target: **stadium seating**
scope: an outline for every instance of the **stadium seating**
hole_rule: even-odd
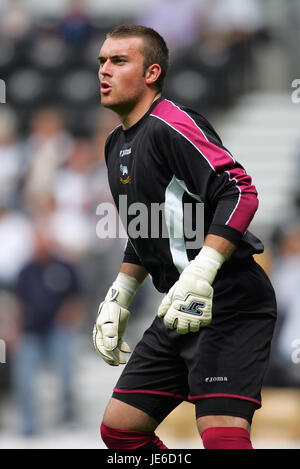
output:
[[[70,131],[75,133],[88,134],[89,130],[85,119],[99,104],[99,97],[97,72],[98,68],[97,58],[100,47],[107,31],[117,24],[133,21],[129,18],[93,18],[90,32],[81,43],[70,41],[58,18],[45,17],[40,19],[28,36],[19,43],[6,43],[4,39],[0,45],[0,77],[7,83],[8,100],[18,113],[20,120],[20,132],[27,132],[31,115],[39,108],[46,106],[56,106],[63,111]],[[169,75],[165,90],[165,96],[197,109],[204,113],[209,113],[216,109],[230,106],[239,94],[243,93],[244,89],[236,85],[242,72],[241,52],[237,47],[224,51],[210,51],[195,45],[195,50],[185,51],[177,51],[172,59]],[[78,118],[74,117],[74,113],[78,113]]]

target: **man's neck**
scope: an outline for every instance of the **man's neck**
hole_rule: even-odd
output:
[[[131,112],[125,115],[121,115],[119,116],[123,125],[123,129],[126,130],[130,128],[131,127],[143,117],[147,112],[155,100],[156,101],[161,95],[160,91],[154,95],[148,96],[144,99],[139,102],[133,109]]]

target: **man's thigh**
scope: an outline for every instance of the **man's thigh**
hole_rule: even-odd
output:
[[[141,431],[154,431],[158,425],[158,422],[152,417],[145,412],[133,406],[114,398],[111,398],[106,408],[103,419],[103,423],[108,426],[112,427],[126,430]]]
[[[180,338],[176,331],[171,331],[164,326],[162,319],[156,317],[152,324],[145,332],[141,340],[135,348],[116,385],[112,396],[114,400],[117,400],[143,412],[159,423],[176,407],[184,400],[186,400],[189,393],[188,382],[188,371],[183,359],[179,355],[179,348],[177,343]],[[125,410],[129,407],[124,406]],[[110,407],[113,408],[111,403]]]

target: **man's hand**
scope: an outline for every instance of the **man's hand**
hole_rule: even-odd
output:
[[[199,331],[200,327],[208,325],[211,321],[212,317],[212,305],[213,291],[212,284],[218,271],[225,259],[218,251],[208,246],[204,246],[197,257],[184,269],[180,276],[178,281],[173,285],[163,300],[158,311],[158,316],[164,318],[164,324],[171,329],[177,329],[178,333],[182,334]]]
[[[140,284],[136,279],[123,273],[119,273],[118,277],[108,291],[104,301],[100,304],[96,321],[93,331],[93,341],[95,348],[106,362],[111,365],[116,366],[126,363],[126,359],[122,352],[130,353],[130,348],[126,342],[122,338],[125,331],[130,314],[128,308],[137,289]]]

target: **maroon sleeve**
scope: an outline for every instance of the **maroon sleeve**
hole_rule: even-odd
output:
[[[169,163],[176,177],[184,181],[189,191],[198,195],[212,213],[212,220],[208,233],[217,234],[237,243],[247,229],[258,207],[257,191],[245,169],[238,163],[224,146],[213,129],[206,120],[201,120],[202,116],[192,115],[168,100],[162,100],[152,112],[152,116],[156,117],[166,124],[164,141],[167,141],[167,147],[165,151],[168,156]]]

